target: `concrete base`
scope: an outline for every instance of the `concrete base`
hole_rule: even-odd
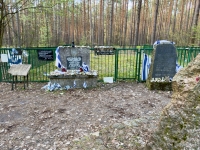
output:
[[[68,86],[73,87],[74,85],[74,81],[76,85],[74,88],[83,88],[84,81],[87,85],[87,88],[92,87],[96,87],[97,85],[97,77],[99,76],[91,75],[59,75],[57,76],[48,76],[50,80],[50,81],[52,84],[56,83],[60,84],[62,88],[63,88],[68,85]]]
[[[149,90],[157,90],[168,91],[172,91],[172,82],[150,82],[148,79],[146,82],[146,86],[147,86]]]

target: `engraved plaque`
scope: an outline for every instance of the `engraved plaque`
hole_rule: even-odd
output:
[[[39,50],[37,51],[38,53],[38,58],[39,60],[52,61],[54,60],[53,53],[53,51],[51,50]]]
[[[67,62],[67,69],[70,70],[78,70],[82,65],[82,57],[80,56],[75,57],[71,56],[69,56],[66,58]]]

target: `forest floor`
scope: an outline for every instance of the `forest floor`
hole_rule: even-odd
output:
[[[90,89],[79,89],[59,90],[51,92],[40,89],[48,83],[30,83],[28,89],[23,89],[23,84],[19,83],[16,89],[11,90],[11,84],[2,82],[0,85],[0,149],[3,150],[48,150],[87,149],[135,149],[143,147],[148,141],[151,134],[156,128],[162,109],[171,101],[171,93],[168,91],[151,91],[146,88],[144,83],[128,82],[117,82],[110,84],[98,83],[98,87]]]

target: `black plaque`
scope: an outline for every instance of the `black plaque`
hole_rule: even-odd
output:
[[[114,50],[115,52],[115,48],[95,48],[95,54],[100,55],[114,55],[115,54]]]
[[[70,70],[78,70],[82,65],[82,57],[80,56],[73,56],[75,57],[71,56],[69,56],[66,58],[67,62],[67,69]]]
[[[153,67],[152,78],[160,78],[168,76],[171,78],[173,78],[176,73],[176,62],[177,58],[176,49],[173,44],[160,44],[159,46],[158,44],[155,50],[155,53],[153,63]]]
[[[54,60],[53,53],[53,51],[49,50],[38,50],[38,59],[41,60],[50,61]]]
[[[15,56],[16,55],[22,55],[22,49],[18,48],[16,48]]]

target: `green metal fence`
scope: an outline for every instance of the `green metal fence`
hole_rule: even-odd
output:
[[[116,80],[127,80],[127,79],[140,81],[141,77],[142,61],[143,61],[144,53],[151,57],[152,52],[153,48],[148,46],[144,46],[140,49],[134,48],[120,48],[116,49],[114,55],[95,55],[94,51],[95,50],[91,49],[90,58],[90,70],[97,70],[99,75],[98,80],[103,80],[103,77],[112,77]],[[57,69],[55,65],[55,53],[56,47],[42,47],[38,48],[21,48],[22,53],[28,54],[27,56],[21,55],[22,63],[26,64],[31,64],[32,66],[29,75],[29,80],[32,82],[48,82],[49,80],[47,74]],[[200,47],[177,47],[178,64],[184,67],[200,53]],[[8,82],[13,81],[9,73],[8,75],[8,70],[11,64],[0,62],[0,82]],[[52,61],[44,60],[38,60],[38,50],[45,50],[52,51],[54,58]],[[0,54],[5,54],[10,55],[13,49],[9,48],[0,48]],[[21,79],[19,76],[19,82]]]

